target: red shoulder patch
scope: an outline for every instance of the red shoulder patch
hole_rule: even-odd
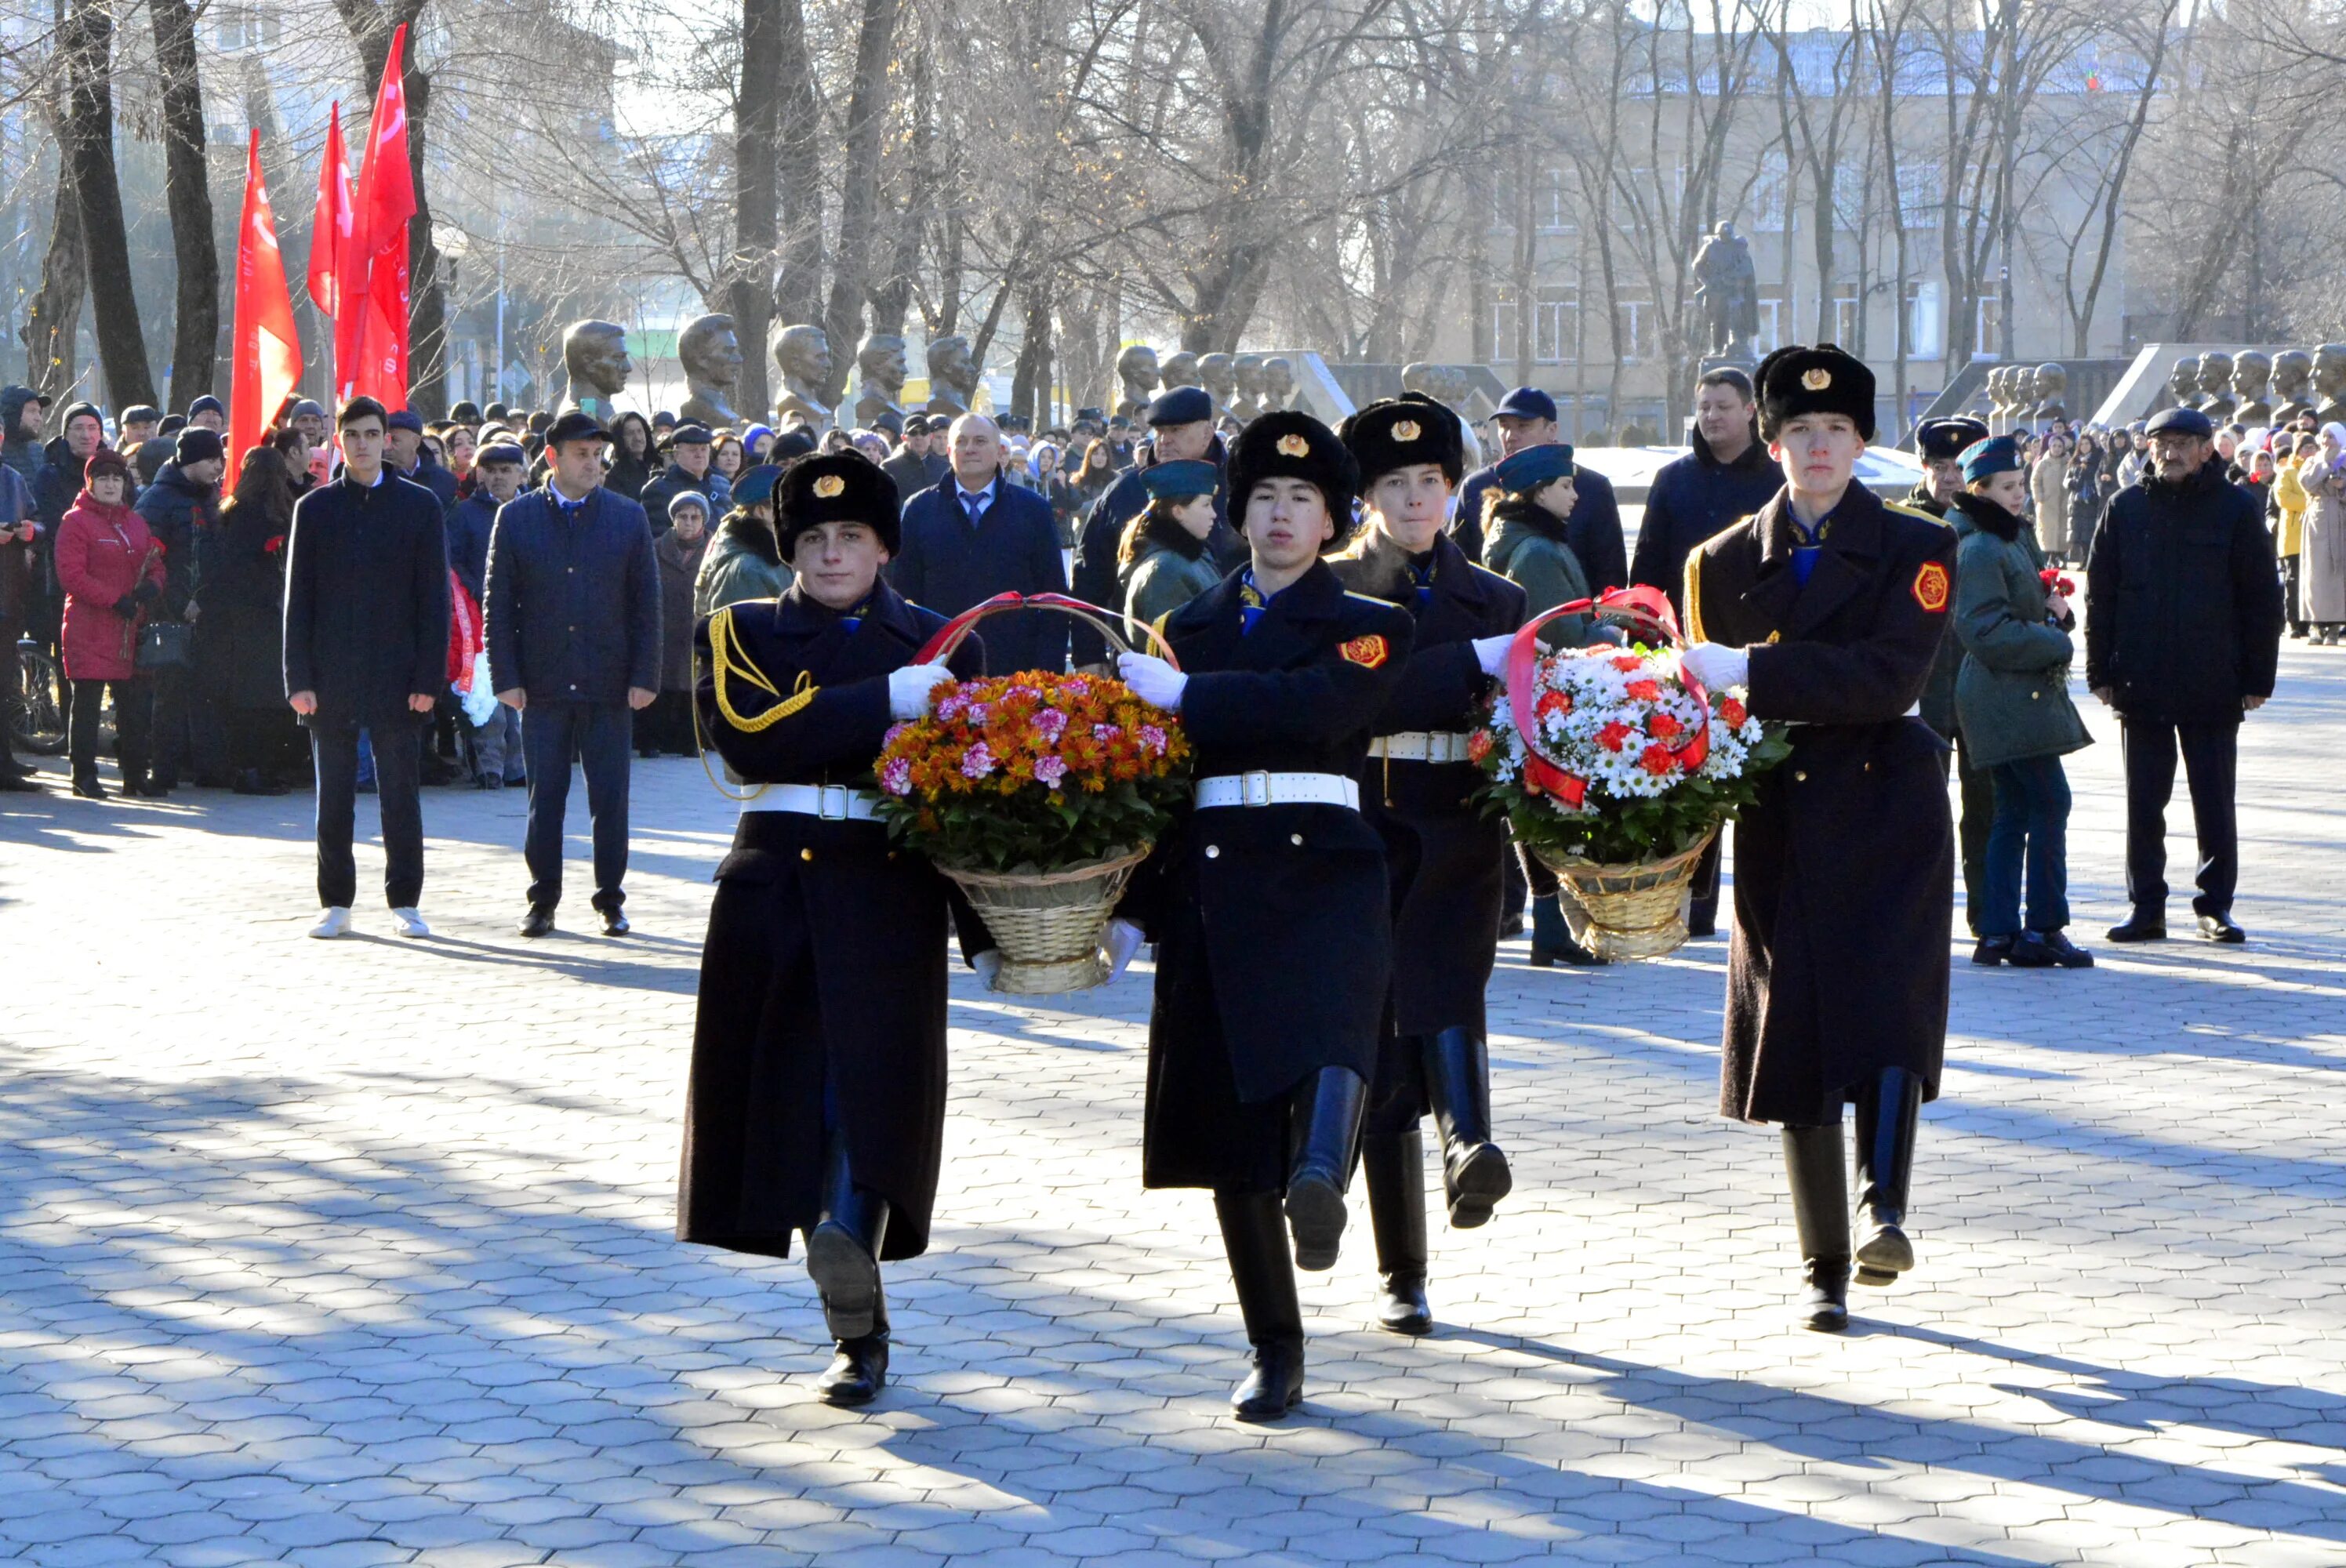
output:
[[[1368,668],[1379,667],[1389,659],[1389,650],[1386,639],[1380,635],[1369,635],[1348,640],[1340,646],[1339,651],[1344,659]]]
[[[1925,563],[1919,568],[1912,586],[1913,597],[1924,611],[1931,614],[1942,613],[1946,609],[1950,590],[1948,573],[1943,565],[1934,561]]]

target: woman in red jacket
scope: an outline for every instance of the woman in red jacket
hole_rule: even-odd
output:
[[[148,779],[148,707],[135,663],[137,636],[148,608],[161,595],[166,580],[163,549],[128,502],[130,480],[126,458],[104,448],[91,455],[86,465],[84,488],[64,517],[56,540],[56,569],[66,597],[61,641],[64,663],[73,691],[69,747],[75,795],[91,799],[105,799],[95,768],[98,728],[104,689],[112,686],[117,717],[117,752],[126,793],[159,796]]]

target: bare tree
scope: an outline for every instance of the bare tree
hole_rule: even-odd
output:
[[[181,406],[213,389],[220,334],[220,275],[206,160],[206,133],[196,34],[196,14],[187,0],[148,0],[159,79],[167,174],[166,187],[177,274],[173,346],[170,372],[173,400]]]

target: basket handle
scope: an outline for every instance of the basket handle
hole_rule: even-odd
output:
[[[978,622],[993,615],[1024,609],[1050,609],[1092,625],[1120,653],[1133,650],[1125,630],[1134,628],[1158,650],[1158,656],[1178,670],[1179,667],[1171,646],[1149,626],[1120,612],[1109,611],[1071,596],[1056,593],[1025,594],[1007,590],[961,613],[940,628],[916,654],[914,663],[928,663],[946,659],[961,647]]]
[[[1524,772],[1526,784],[1578,809],[1586,795],[1587,779],[1565,770],[1539,751],[1533,700],[1533,667],[1539,652],[1535,634],[1541,626],[1563,616],[1586,612],[1597,618],[1648,625],[1660,631],[1672,648],[1687,647],[1668,596],[1651,585],[1638,585],[1558,606],[1531,618],[1517,630],[1508,650],[1504,684],[1515,726],[1525,747]],[[1708,751],[1707,721],[1672,755],[1689,774],[1702,764]],[[1710,708],[1708,694],[1699,682],[1681,667],[1680,681],[1707,714]]]

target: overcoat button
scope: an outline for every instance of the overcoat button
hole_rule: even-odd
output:
[[[1871,772],[1871,761],[1862,764],[1863,771]]]
[[[2035,690],[2032,690],[2031,695],[2032,700],[2036,700],[2041,698],[2041,692]]]
[[[1207,858],[1218,858],[1219,851],[1219,847],[1214,845],[1208,845],[1204,851]]]
[[[1796,781],[1806,781],[1808,778],[1807,773],[1803,770],[1796,770],[1795,777]]]
[[[1290,843],[1296,846],[1301,846],[1304,840],[1300,833],[1290,834]]]
[[[813,858],[811,848],[801,848],[801,857],[803,861],[811,861]]]

